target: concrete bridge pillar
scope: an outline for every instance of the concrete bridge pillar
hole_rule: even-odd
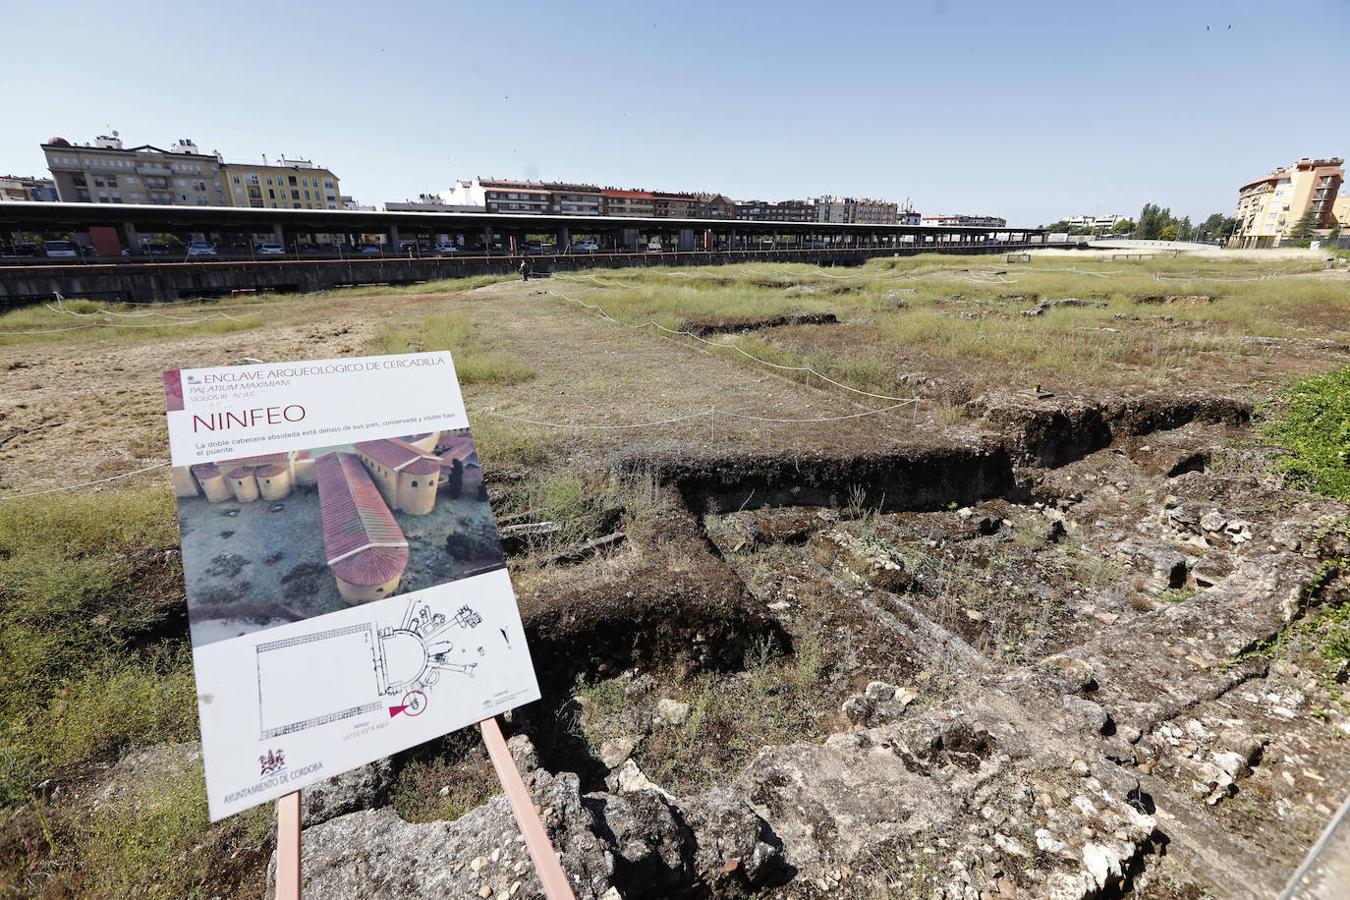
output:
[[[285,248],[285,239],[283,230],[281,224],[274,224],[272,227],[273,242]]]
[[[694,247],[694,237],[692,228],[684,228],[679,230],[678,249],[683,252],[693,251]]]
[[[639,237],[637,228],[624,228],[622,231],[622,244],[625,249],[632,250],[638,249]]]
[[[387,233],[387,239],[389,247],[389,252],[395,255],[401,255],[400,240],[400,231],[397,225],[389,225]]]
[[[119,238],[121,239],[123,246],[133,253],[139,253],[140,249],[140,237],[134,224],[130,222],[126,222],[121,226]]]
[[[566,227],[560,227],[557,232],[557,243],[559,251],[564,251],[571,245],[570,229]]]

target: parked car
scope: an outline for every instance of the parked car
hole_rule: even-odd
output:
[[[380,245],[371,243],[362,243],[356,248],[356,252],[361,255],[372,256],[383,256],[383,251]]]
[[[280,243],[267,242],[256,244],[255,251],[256,254],[262,256],[276,256],[285,255],[285,249]]]
[[[194,241],[187,244],[186,257],[218,257],[216,246],[204,241]]]
[[[8,246],[0,252],[0,255],[18,257],[38,257],[42,255],[42,249],[38,244],[32,243],[16,243],[12,247]]]
[[[178,249],[173,245],[165,243],[153,242],[148,242],[142,245],[141,251],[142,255],[161,256],[175,255]]]
[[[439,242],[433,246],[432,251],[438,256],[450,256],[459,253],[459,247],[453,243]]]
[[[598,243],[592,240],[584,240],[572,243],[570,248],[572,253],[594,253],[600,250]]]
[[[657,253],[662,252],[663,248],[661,243],[658,241],[650,241],[646,248],[647,252]]]
[[[45,242],[44,247],[45,255],[50,258],[74,258],[80,255],[79,249],[74,242],[66,240],[50,240]]]

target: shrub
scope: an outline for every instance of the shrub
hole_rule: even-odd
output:
[[[1343,500],[1350,500],[1350,366],[1323,376],[1305,378],[1293,384],[1278,398],[1279,413],[1265,424],[1267,438],[1292,452],[1278,461],[1278,465],[1295,485]]]

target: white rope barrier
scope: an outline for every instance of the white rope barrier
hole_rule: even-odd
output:
[[[723,417],[733,419],[770,423],[791,424],[806,424],[823,423],[862,418],[891,412],[910,405],[910,400],[882,408],[862,411],[854,413],[810,418],[789,418],[761,416],[722,409],[715,406],[685,415],[656,421],[618,424],[598,424],[546,421],[511,415],[493,410],[474,410],[473,416],[486,416],[519,423],[548,428],[582,430],[621,430],[660,427],[696,419]]]
[[[121,474],[82,483],[43,490],[9,495],[0,495],[0,503],[31,497],[72,490],[108,483],[169,466],[170,462],[160,462],[146,467]]]
[[[777,370],[799,372],[814,375],[824,381],[849,392],[875,399],[917,405],[921,400],[917,397],[899,397],[875,393],[856,388],[832,379],[809,366],[795,366],[776,363],[757,357],[734,344],[710,341],[690,331],[669,328],[653,320],[637,323],[625,323],[613,317],[599,305],[586,302],[569,296],[563,292],[549,289],[547,293],[596,312],[599,316],[613,324],[630,329],[638,329],[652,327],[672,335],[691,338],[714,349],[733,350],[755,362]]]

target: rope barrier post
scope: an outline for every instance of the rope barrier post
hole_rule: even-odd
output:
[[[547,900],[575,900],[574,894],[558,859],[557,854],[540,819],[535,805],[522,779],[495,717],[479,722],[483,738],[496,773],[504,789]]]
[[[278,836],[277,841],[276,900],[300,900],[301,852],[300,832],[301,820],[300,792],[296,791],[277,799]]]

